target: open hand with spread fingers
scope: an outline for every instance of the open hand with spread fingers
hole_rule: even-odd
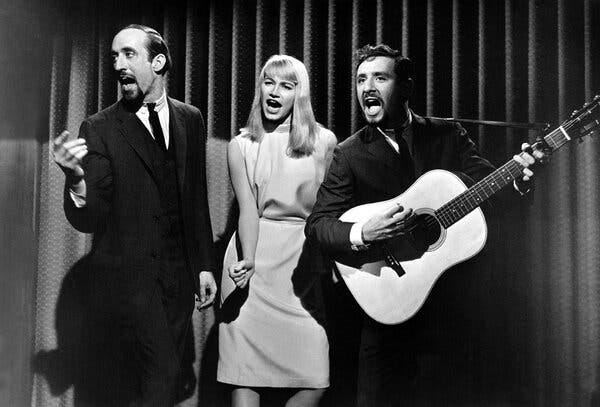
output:
[[[84,171],[82,165],[82,160],[88,152],[88,150],[85,139],[74,137],[66,130],[52,140],[52,152],[54,161],[56,162],[73,184],[82,179],[84,175]]]

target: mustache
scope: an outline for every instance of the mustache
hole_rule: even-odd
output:
[[[136,79],[134,75],[132,75],[124,73],[120,73],[118,76],[118,79],[119,83],[124,84],[136,83]]]

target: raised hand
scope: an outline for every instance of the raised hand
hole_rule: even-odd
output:
[[[59,135],[52,140],[52,151],[54,160],[73,183],[75,183],[82,179],[84,175],[84,171],[81,163],[88,151],[85,139],[72,137],[69,132],[65,130]]]

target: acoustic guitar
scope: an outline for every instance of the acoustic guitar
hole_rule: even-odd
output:
[[[402,194],[390,200],[354,207],[343,214],[339,220],[353,223],[366,221],[374,215],[399,204],[406,208],[413,208],[414,214],[407,232],[403,236],[385,241],[363,252],[356,252],[347,257],[335,259],[336,266],[343,280],[358,303],[368,315],[378,322],[386,324],[398,324],[412,317],[422,306],[437,279],[449,268],[476,255],[484,246],[487,236],[487,227],[480,205],[503,188],[522,176],[523,167],[514,158],[468,189],[456,175],[444,170],[433,170],[424,174]],[[569,142],[595,133],[600,125],[599,114],[600,96],[596,96],[592,101],[573,113],[571,117],[536,143],[551,151],[555,151]]]

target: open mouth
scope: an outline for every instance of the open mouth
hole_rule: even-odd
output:
[[[365,98],[363,103],[367,114],[371,116],[377,115],[381,110],[382,108],[382,104],[380,99],[375,97],[368,97],[366,98]]]
[[[135,83],[135,79],[133,76],[125,75],[120,75],[118,81],[123,85],[131,84]]]
[[[266,103],[269,107],[275,108],[279,108],[283,105],[277,101],[272,99],[268,99],[267,98]]]

